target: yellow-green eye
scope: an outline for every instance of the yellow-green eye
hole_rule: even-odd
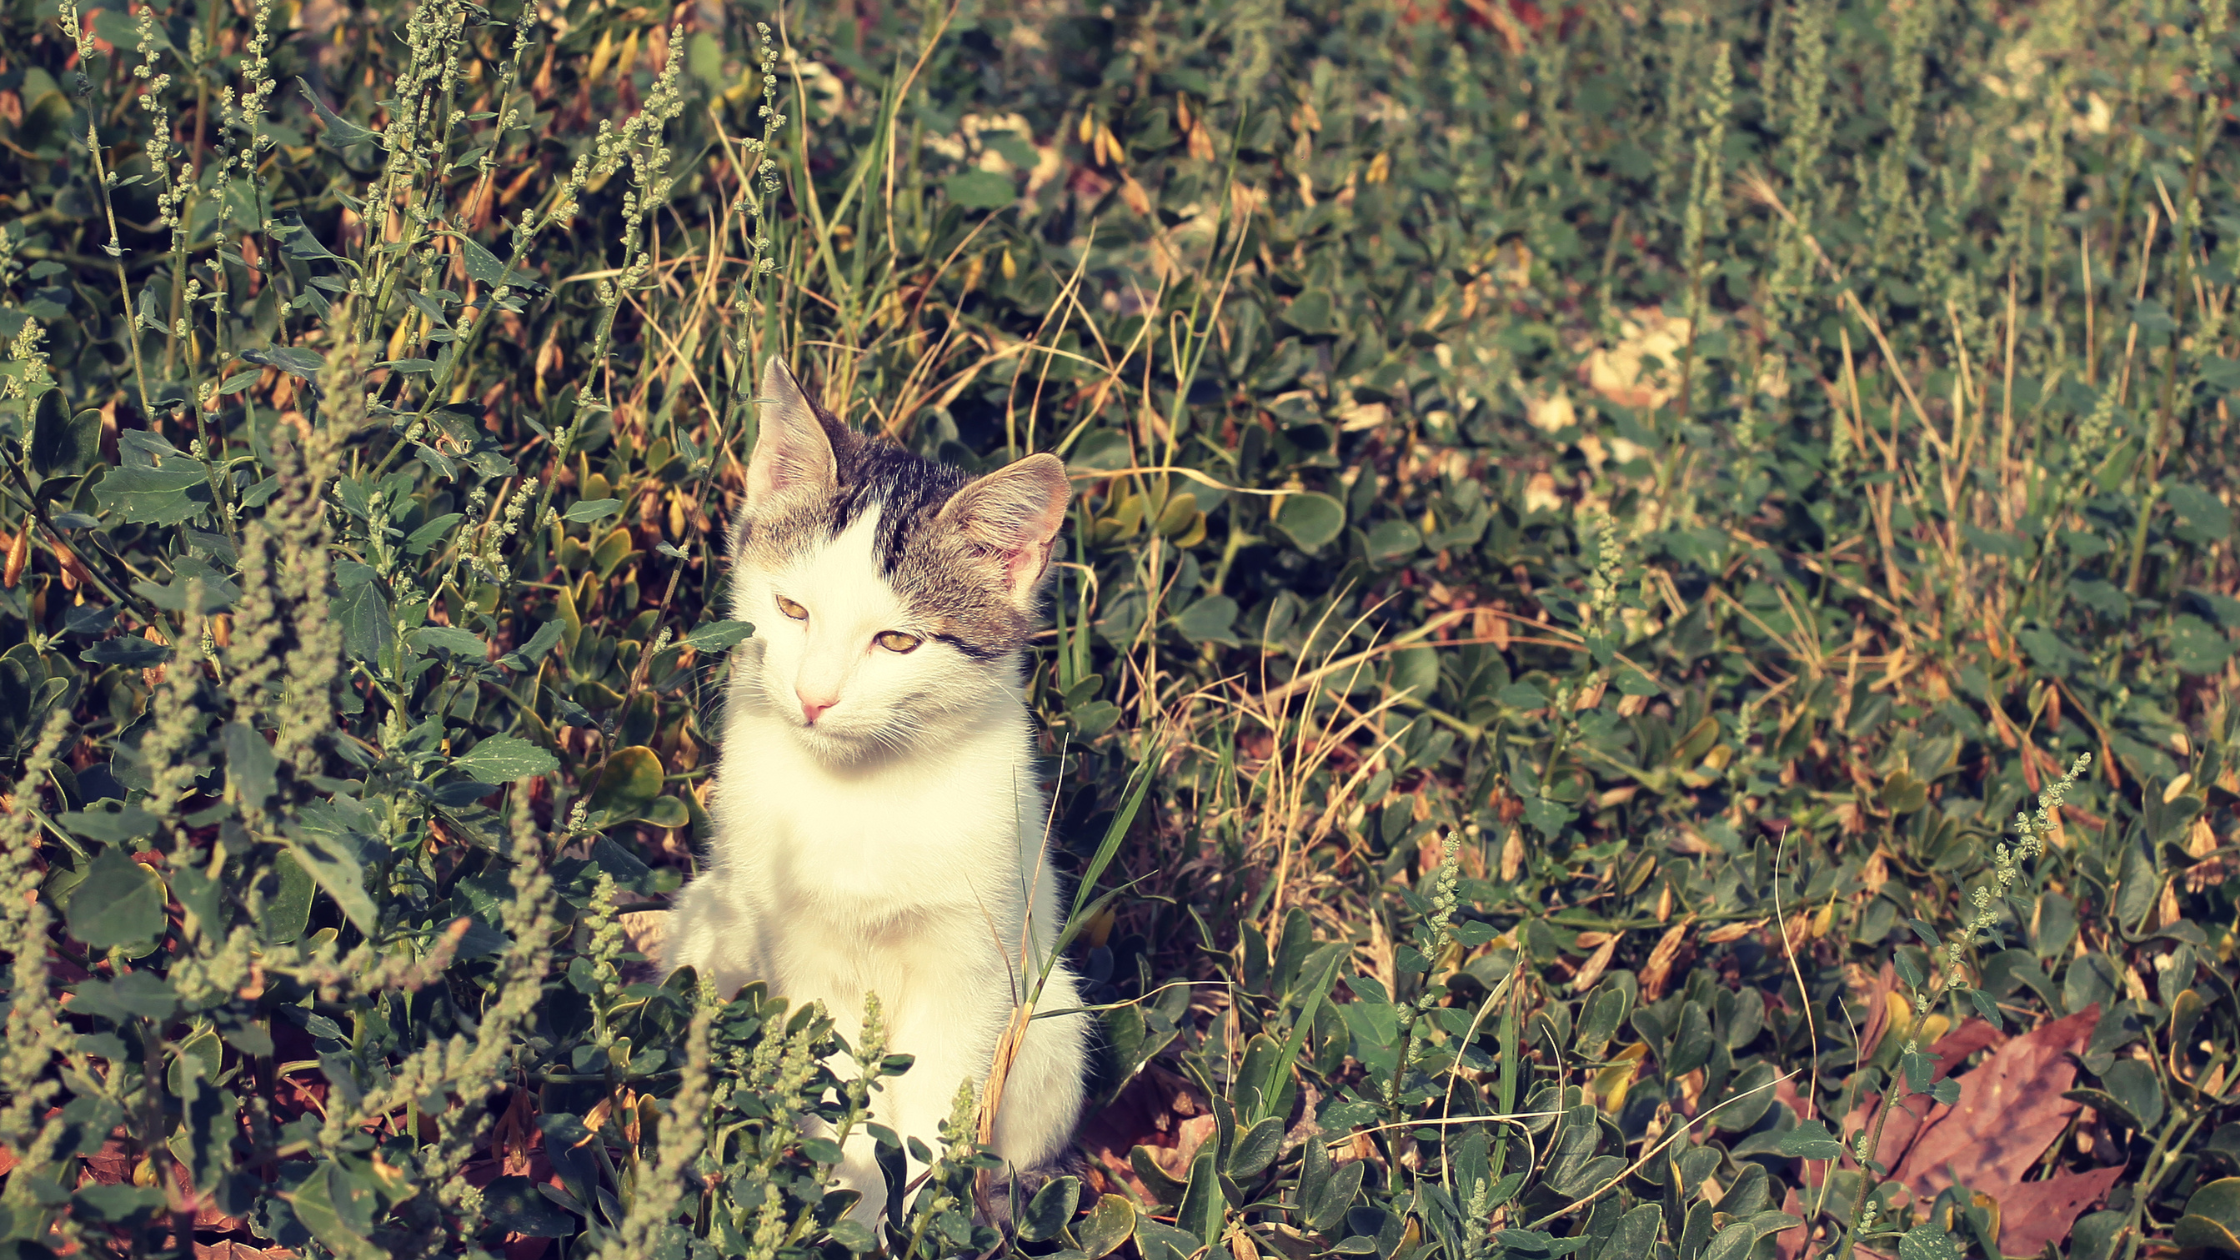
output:
[[[799,621],[806,620],[809,612],[803,606],[785,597],[779,596],[776,601],[781,612],[789,618]]]
[[[920,646],[922,640],[918,637],[900,632],[888,631],[875,635],[875,642],[879,646],[897,654],[906,654]]]

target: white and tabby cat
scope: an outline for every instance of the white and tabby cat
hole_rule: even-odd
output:
[[[1022,657],[1071,490],[1059,459],[1041,453],[979,478],[852,433],[810,400],[775,357],[762,378],[759,435],[749,462],[744,509],[731,534],[733,615],[757,628],[734,658],[712,815],[716,825],[706,869],[680,892],[664,938],[668,966],[692,965],[725,995],[758,978],[797,1004],[819,999],[853,1042],[867,992],[881,997],[891,1052],[915,1055],[915,1065],[874,1097],[878,1121],[934,1150],[962,1081],[983,1082],[999,1037],[1042,973],[1064,910],[1044,850],[1046,805],[1030,761],[1032,731],[1022,695]],[[1038,1171],[1066,1151],[1081,1103],[1088,1020],[1075,1013],[1033,1020],[1006,1082],[993,1147],[1015,1170]],[[848,1143],[840,1184],[864,1193],[854,1215],[875,1222],[887,1201],[869,1138]],[[1068,1012],[1079,1006],[1074,978],[1061,963],[1038,994],[1037,1009]]]

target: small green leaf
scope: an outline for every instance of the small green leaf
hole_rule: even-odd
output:
[[[754,627],[747,622],[735,620],[722,620],[702,624],[684,637],[681,643],[701,653],[718,653],[725,652],[754,633]]]
[[[296,82],[299,89],[326,125],[325,136],[332,146],[339,148],[376,139],[379,133],[343,118],[330,108],[309,86],[302,77],[298,76]]]
[[[615,497],[595,500],[580,500],[570,506],[562,515],[564,520],[573,523],[585,523],[598,521],[622,511],[623,501]]]
[[[259,877],[257,884],[265,896],[263,916],[256,925],[260,941],[272,945],[286,944],[301,938],[307,926],[317,886],[310,874],[292,854],[284,852],[275,856],[267,873]]]
[[[1422,547],[1422,537],[1416,527],[1402,520],[1385,520],[1379,522],[1369,530],[1366,542],[1368,556],[1371,560],[1384,564],[1395,564],[1410,558]]]
[[[558,769],[558,761],[546,750],[520,737],[502,734],[486,737],[453,762],[454,767],[480,782],[497,785],[548,774]]]
[[[279,1195],[292,1206],[295,1216],[312,1235],[342,1260],[384,1260],[386,1253],[368,1240],[375,1203],[374,1192],[346,1170],[332,1163],[323,1163],[293,1192]]]
[[[1162,1223],[1147,1215],[1136,1218],[1135,1237],[1142,1260],[1185,1260],[1204,1251],[1206,1245],[1192,1232]]]
[[[635,815],[638,820],[657,827],[673,829],[685,826],[691,821],[689,808],[682,799],[674,796],[658,796],[651,801]]]
[[[167,980],[147,970],[137,970],[111,980],[89,980],[76,986],[67,1010],[73,1014],[96,1016],[120,1024],[133,1017],[161,1020],[170,1018],[177,1009],[176,995]]]
[[[274,345],[242,351],[240,357],[247,361],[271,367],[305,379],[315,379],[326,364],[324,358],[316,352],[305,348]]]
[[[1075,1214],[1080,1194],[1080,1182],[1074,1176],[1055,1177],[1042,1186],[1018,1217],[1016,1223],[1019,1239],[1029,1242],[1041,1242],[1058,1237]]]
[[[221,743],[225,753],[228,782],[242,804],[252,810],[261,811],[276,788],[278,762],[265,738],[241,722],[229,722],[221,730]]]
[[[1948,1232],[1930,1223],[1912,1228],[1900,1238],[1898,1249],[1899,1260],[1961,1260],[1961,1250]]]
[[[1276,515],[1275,525],[1302,551],[1312,555],[1336,537],[1345,525],[1345,509],[1338,499],[1312,491],[1288,495]]]
[[[406,539],[405,550],[407,554],[416,556],[424,553],[465,518],[462,513],[447,513],[429,520],[413,531]]]
[[[124,522],[138,524],[177,525],[204,513],[212,500],[208,480],[203,470],[182,460],[163,467],[117,468],[107,470],[95,487],[95,498],[102,510],[116,513]]]
[[[564,1238],[573,1236],[582,1228],[579,1221],[559,1208],[539,1190],[537,1184],[522,1176],[505,1176],[494,1179],[483,1194],[484,1212],[490,1221],[511,1232],[529,1238]]]
[[[96,1183],[79,1187],[72,1197],[90,1208],[97,1219],[115,1223],[127,1222],[161,1208],[166,1201],[163,1191],[156,1187],[122,1183],[108,1184]]]
[[[446,654],[461,659],[479,661],[487,657],[488,645],[476,634],[456,627],[440,626],[423,626],[411,632],[410,639],[414,647],[422,652]]]
[[[112,801],[92,803],[86,811],[65,812],[56,820],[75,835],[109,844],[121,844],[130,840],[154,834],[159,822],[154,816],[139,808]]]
[[[1782,1136],[1776,1149],[1786,1157],[1816,1160],[1828,1160],[1840,1157],[1845,1148],[1824,1123],[1816,1120],[1802,1121]]]
[[[2234,645],[2226,633],[2203,619],[2190,614],[2181,614],[2172,619],[2170,632],[2171,660],[2184,672],[2197,675],[2211,675],[2221,671],[2234,650]]]
[[[354,661],[376,661],[393,643],[395,631],[391,609],[378,584],[369,582],[345,585],[335,607],[342,625],[344,649]]]
[[[1894,815],[1902,816],[1917,812],[1928,804],[1928,786],[1902,769],[1892,774],[1881,789],[1880,803]]]
[[[41,395],[36,404],[31,441],[27,452],[32,469],[44,476],[77,473],[91,466],[99,457],[100,412],[88,410],[72,415],[65,404],[62,391],[54,388]]]
[[[1922,1051],[1909,1049],[1900,1054],[1901,1073],[1908,1089],[1917,1093],[1926,1093],[1932,1082],[1931,1078],[1937,1060]]]
[[[1216,1143],[1210,1140],[1201,1144],[1191,1163],[1187,1184],[1177,1209],[1175,1225],[1202,1239],[1217,1239],[1222,1236],[1225,1217],[1225,1201],[1219,1181]]]
[[[2240,361],[2217,355],[2210,355],[2204,359],[2201,365],[2201,378],[2214,389],[2227,393],[2240,391]]]
[[[633,818],[659,795],[663,780],[663,770],[658,754],[648,747],[634,746],[615,750],[603,764],[588,799],[588,811],[595,825],[607,825],[597,820],[617,821]]]
[[[1495,697],[1502,705],[1528,711],[1547,708],[1551,703],[1550,698],[1536,686],[1528,682],[1513,682],[1502,687]]]
[[[1991,996],[1980,989],[1970,988],[1968,994],[1972,1004],[1979,1016],[1996,1029],[2004,1029],[2004,1018]]]
[[[2172,482],[2165,485],[2163,493],[2181,522],[2177,531],[2185,541],[2201,544],[2218,542],[2230,536],[2233,530],[2232,510],[2211,491],[2187,482]]]
[[[194,611],[207,613],[229,609],[240,596],[240,588],[235,582],[203,561],[190,557],[182,557],[175,561],[172,579],[163,585],[144,579],[134,582],[132,589],[156,607],[173,612],[188,612],[190,586],[199,581],[201,588],[199,605]]]
[[[1757,1243],[1758,1233],[1747,1220],[1738,1220],[1719,1230],[1701,1254],[1701,1260],[1739,1260]]]
[[[2227,1177],[2206,1183],[2194,1191],[2174,1229],[2173,1240],[2178,1247],[2213,1249],[2240,1255],[2240,1177]]]
[[[154,870],[133,860],[122,846],[105,847],[92,861],[86,876],[72,894],[67,916],[70,935],[96,950],[141,945],[154,941],[163,931],[166,924],[164,887]]]
[[[2137,1120],[2137,1127],[2142,1131],[2154,1130],[2166,1112],[2166,1100],[2154,1069],[2148,1063],[2135,1059],[2123,1058],[2115,1061],[2102,1076],[2102,1083],[2106,1090],[2123,1104],[2124,1110]]]
[[[528,642],[518,648],[506,658],[506,662],[511,668],[526,669],[534,667],[561,639],[567,624],[558,617],[540,624]]]
[[[1079,739],[1092,740],[1102,735],[1113,727],[1123,715],[1121,710],[1110,702],[1102,700],[1092,700],[1072,710],[1069,714],[1074,733]]]
[[[1328,291],[1318,288],[1309,288],[1299,293],[1278,317],[1279,321],[1299,333],[1311,336],[1331,335],[1338,331],[1335,319],[1333,299]]]
[[[1319,1193],[1303,1194],[1303,1219],[1308,1228],[1321,1232],[1334,1228],[1344,1216],[1358,1194],[1367,1170],[1367,1160],[1355,1160],[1337,1168],[1317,1189]]]
[[[281,838],[297,862],[361,931],[373,932],[380,914],[365,888],[364,871],[358,856],[345,847],[345,837],[299,825]]]
[[[1215,643],[1231,646],[1238,644],[1232,629],[1239,610],[1236,601],[1228,596],[1212,595],[1197,600],[1174,619],[1176,629],[1193,643]]]
[[[501,284],[531,296],[539,296],[548,291],[548,286],[529,273],[519,268],[508,271],[504,263],[487,249],[461,233],[453,238],[460,244],[461,257],[470,276],[483,285],[495,287]]]
[[[1137,1213],[1133,1204],[1124,1194],[1109,1193],[1100,1197],[1087,1216],[1076,1229],[1075,1233],[1087,1260],[1101,1260],[1124,1244],[1135,1232]]]
[[[943,181],[942,189],[950,201],[967,209],[992,210],[1007,206],[1019,198],[1018,190],[1010,177],[986,170],[973,169],[953,174]]]
[[[230,918],[223,896],[223,887],[218,879],[214,879],[192,863],[183,863],[172,868],[169,882],[172,896],[207,936],[213,939],[222,939]]]
[[[1272,1164],[1280,1151],[1285,1128],[1282,1117],[1267,1116],[1237,1136],[1225,1172],[1231,1177],[1241,1181],[1256,1177]]]
[[[1629,666],[1623,666],[1616,671],[1616,686],[1622,695],[1644,697],[1658,695],[1660,690],[1656,683],[1639,670]]]

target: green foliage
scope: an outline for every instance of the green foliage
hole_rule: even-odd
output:
[[[2037,1252],[2126,1260],[2151,1242],[2226,1250],[2240,1226],[2234,807],[2240,800],[2240,583],[2232,521],[2240,223],[2229,138],[2234,43],[2221,8],[1802,4],[1700,9],[1302,3],[789,13],[783,38],[746,10],[398,5],[93,10],[21,0],[0,11],[0,535],[0,886],[11,1007],[0,1071],[0,1245],[135,1255],[197,1243],[329,1255],[1047,1254],[1448,1260]],[[1086,1173],[1000,1204],[963,1097],[932,1176],[874,1238],[824,1184],[882,1075],[908,1070],[867,1024],[864,1079],[835,1073],[836,1015],[645,968],[641,929],[702,853],[727,655],[753,628],[722,617],[722,527],[741,490],[756,368],[775,352],[858,426],[973,468],[1053,449],[1081,491],[1027,695],[1048,726],[1058,841],[1080,879],[1066,932],[1106,1031]],[[2063,1110],[2020,1174],[1956,1164],[1929,1186],[1885,1161],[1886,1097],[1968,1110],[1960,1061],[2052,1018],[2090,1013]],[[2027,1186],[2122,1167],[2058,1221]]]

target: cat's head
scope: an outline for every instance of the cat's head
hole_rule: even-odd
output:
[[[936,737],[962,712],[1000,702],[1017,684],[1019,655],[1036,627],[1039,596],[1072,493],[1061,460],[1041,453],[980,477],[855,434],[810,401],[785,366],[773,356],[762,377],[759,433],[749,462],[744,509],[732,528],[733,615],[754,625],[762,650],[739,657],[749,701],[793,727],[797,736],[821,755],[845,761]]]

